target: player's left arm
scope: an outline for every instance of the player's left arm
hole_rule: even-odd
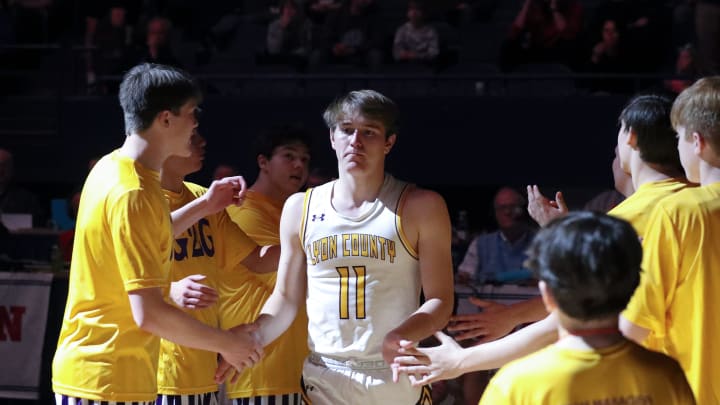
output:
[[[452,312],[454,292],[451,250],[451,224],[446,204],[440,195],[431,191],[417,188],[409,191],[404,203],[401,222],[406,236],[414,246],[419,258],[419,268],[422,287],[425,299],[423,304],[401,324],[386,335],[383,347],[383,355],[388,364],[392,363],[402,340],[420,341],[430,336],[436,331],[445,327]]]

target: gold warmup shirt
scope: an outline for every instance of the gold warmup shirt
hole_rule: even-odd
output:
[[[632,322],[651,331],[651,338],[661,342],[661,350],[679,361],[695,394],[698,404],[712,404],[720,402],[720,347],[717,343],[717,338],[720,334],[720,323],[718,316],[720,309],[720,257],[720,182],[709,185],[683,190],[661,200],[651,212],[643,244],[644,251],[643,270],[640,284],[623,315]]]
[[[507,404],[546,405],[639,404],[657,404],[690,405],[695,404],[692,392],[677,361],[665,355],[644,348],[630,341],[625,341],[616,345],[598,350],[579,350],[564,348],[553,345],[504,366],[491,380],[480,401],[479,405],[502,405]]]
[[[226,212],[222,211],[201,219],[174,240],[170,277],[173,282],[195,274],[204,274],[207,278],[200,282],[217,289],[218,279],[235,271],[240,271],[238,265],[257,245],[238,227],[231,220]],[[199,394],[217,391],[217,385],[214,381],[214,376],[217,366],[217,353],[185,347],[163,339],[161,345],[158,374],[158,390],[159,394],[174,395]],[[171,210],[177,209],[208,192],[206,188],[186,181],[180,194],[165,190]],[[207,308],[199,309],[183,309],[187,314],[208,325],[215,327],[219,326],[218,303]]]
[[[259,396],[281,395],[301,392],[300,385],[303,361],[308,354],[307,339],[307,317],[304,307],[299,309],[296,318],[288,329],[277,339],[264,350],[265,354],[259,363],[243,372],[236,383],[227,382],[226,391],[229,398],[245,398]],[[221,324],[226,327],[241,323],[253,322],[272,292],[276,283],[277,273],[255,274],[246,272],[237,272],[223,278],[221,284]],[[279,245],[279,225],[283,203],[271,199],[260,193],[249,190],[242,206],[238,207],[232,206],[227,208],[234,222],[241,228],[259,245]]]
[[[640,237],[643,238],[646,228],[648,218],[652,209],[660,200],[681,190],[686,188],[696,186],[683,179],[668,178],[668,179],[646,183],[642,185],[631,195],[607,213],[610,215],[628,221],[634,228]]]
[[[159,174],[114,151],[100,159],[90,172],[84,185],[77,217],[73,254],[69,278],[69,291],[57,348],[52,367],[52,383],[54,392],[68,396],[107,401],[152,401],[157,395],[156,378],[160,339],[138,328],[133,318],[127,292],[138,289],[156,287],[167,288],[171,256],[172,236],[170,213],[159,183]]]

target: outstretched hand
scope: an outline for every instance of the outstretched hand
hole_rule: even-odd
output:
[[[395,381],[397,381],[396,373],[407,374],[412,386],[421,386],[441,380],[453,379],[465,373],[460,366],[460,362],[464,357],[463,348],[450,337],[442,332],[438,331],[433,335],[440,341],[440,345],[432,347],[417,347],[417,343],[404,340],[400,342],[399,354],[393,361],[392,365]]]
[[[207,208],[210,213],[215,213],[220,211],[231,205],[241,206],[243,202],[247,191],[247,185],[245,179],[241,176],[232,176],[213,181],[207,192],[203,196],[207,204]]]
[[[557,218],[567,215],[568,209],[563,197],[562,192],[557,192],[555,196],[555,200],[550,200],[541,193],[537,185],[527,186],[528,202],[528,211],[531,217],[542,227],[546,226],[548,223]]]
[[[175,304],[181,308],[192,309],[206,308],[214,304],[218,299],[218,294],[216,290],[208,286],[200,283],[207,277],[202,274],[194,274],[186,277],[178,281],[171,283],[170,293],[170,297]]]
[[[512,312],[507,305],[474,297],[470,297],[469,301],[474,305],[482,309],[482,312],[470,314],[462,314],[451,317],[447,330],[453,332],[460,332],[454,335],[454,340],[461,341],[476,338],[480,338],[476,343],[483,343],[489,341],[495,340],[510,333],[519,323],[514,317]]]

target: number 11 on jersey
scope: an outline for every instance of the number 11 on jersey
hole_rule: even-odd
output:
[[[352,266],[352,276],[349,267],[344,266],[342,267],[335,267],[340,276],[339,314],[341,319],[349,319],[350,296],[349,292],[351,287],[350,282],[351,276],[355,280],[354,284],[356,300],[355,301],[356,319],[365,319],[365,292],[366,270],[365,266]]]

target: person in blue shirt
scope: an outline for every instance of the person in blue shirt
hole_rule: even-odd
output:
[[[475,285],[490,281],[499,281],[504,280],[503,273],[513,272],[514,273],[524,269],[523,263],[526,258],[525,252],[535,233],[534,229],[528,219],[525,209],[526,203],[524,197],[517,191],[509,187],[502,187],[496,194],[493,201],[495,216],[498,227],[496,231],[478,235],[472,240],[464,257],[458,268],[457,281],[461,283],[473,282]],[[531,272],[527,271],[528,278]]]

